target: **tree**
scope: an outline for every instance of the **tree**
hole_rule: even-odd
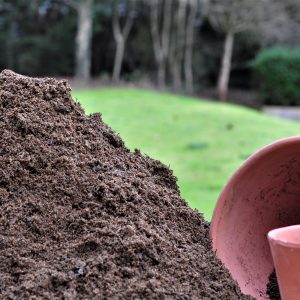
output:
[[[0,50],[1,54],[0,61],[0,69],[8,68],[25,75],[36,76],[70,76],[74,74],[74,64],[76,24],[77,19],[76,12],[70,4],[65,0],[48,1],[48,0],[33,1],[13,0],[0,0]]]
[[[187,19],[186,32],[185,43],[184,64],[185,84],[185,88],[188,93],[191,94],[194,92],[193,75],[192,63],[193,59],[193,55],[194,33],[194,24],[197,13],[197,1],[193,0],[188,0],[188,8],[189,10]]]
[[[184,54],[185,44],[186,19],[187,8],[187,4],[188,0],[177,0],[177,7],[173,21],[171,40],[169,57],[170,67],[173,79],[173,85],[175,90],[178,91],[182,88],[182,70]]]
[[[78,17],[78,25],[76,39],[76,69],[75,73],[76,77],[87,81],[90,77],[91,69],[91,50],[92,28],[92,16],[93,0],[79,0],[77,5]]]
[[[153,46],[154,53],[155,57],[158,67],[158,85],[160,89],[164,89],[166,84],[166,68],[167,60],[169,52],[170,44],[171,23],[172,15],[172,0],[166,0],[162,1],[156,0],[150,0],[150,12],[151,30]],[[160,29],[160,22],[162,25]]]
[[[231,63],[233,51],[235,36],[238,33],[250,30],[255,30],[261,22],[266,20],[266,13],[270,7],[275,4],[269,2],[268,0],[211,0],[209,11],[209,18],[211,23],[217,30],[222,31],[225,35],[224,46],[221,65],[218,79],[217,90],[219,99],[224,101],[227,99],[229,79],[230,77]]]
[[[185,35],[185,44],[184,63],[185,85],[186,92],[190,94],[194,93],[193,62],[193,57],[194,35],[194,30],[195,26],[200,27],[202,25],[205,15],[206,17],[209,1],[210,0],[188,0],[188,12],[186,28]]]
[[[120,78],[121,69],[124,55],[125,48],[125,44],[132,27],[134,20],[135,10],[136,4],[136,0],[128,0],[128,4],[125,8],[120,4],[118,0],[115,0],[114,6],[113,25],[113,33],[116,44],[116,51],[114,63],[113,74],[112,79],[114,83],[119,82]],[[121,28],[120,21],[120,16],[124,13],[125,15],[125,24],[122,30]],[[126,10],[125,13],[121,10]]]
[[[279,1],[274,1],[267,11],[268,17],[260,28],[259,33],[262,38],[261,41],[263,46],[275,45],[280,44],[280,45],[295,46],[299,45],[300,29],[300,0],[289,0],[281,1],[277,0]]]

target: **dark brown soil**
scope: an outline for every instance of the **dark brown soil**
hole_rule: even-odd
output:
[[[50,79],[31,79],[6,70],[0,74],[0,266],[0,299],[7,299],[224,299],[251,299],[242,295],[237,285],[212,251],[208,233],[209,225],[198,212],[192,210],[181,197],[172,171],[159,162],[143,156],[138,150],[131,154],[118,135],[102,122],[99,114],[86,116],[80,106],[72,100],[67,82]]]
[[[278,284],[276,275],[275,270],[270,274],[269,278],[269,282],[267,286],[267,293],[270,299],[271,300],[281,300],[281,298]]]

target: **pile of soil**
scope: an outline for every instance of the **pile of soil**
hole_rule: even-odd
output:
[[[180,196],[175,177],[167,167],[158,161],[145,157],[137,150],[133,153],[128,150],[118,135],[102,122],[99,114],[86,116],[78,103],[72,100],[67,82],[48,78],[42,79],[28,78],[6,70],[0,74],[0,284],[0,298],[5,299],[202,299],[251,299],[242,295],[237,285],[212,250],[208,233],[209,225],[198,212],[192,210]]]
[[[267,295],[268,295],[270,300],[281,300],[280,292],[278,284],[275,270],[270,274],[269,278],[269,282],[267,286]]]

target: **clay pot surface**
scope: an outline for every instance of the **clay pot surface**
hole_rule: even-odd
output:
[[[299,300],[300,294],[300,225],[296,225],[294,226],[290,226],[273,230],[269,232],[268,237],[269,242],[274,263],[281,296],[281,300]]]
[[[292,225],[300,224],[300,135],[280,140],[263,148],[248,158],[230,179],[224,188],[220,196],[213,215],[210,232],[214,249],[221,260],[229,270],[245,294],[251,295],[257,299],[268,299],[266,292],[266,286],[268,282],[268,278],[274,267],[267,237],[268,232],[273,229]]]

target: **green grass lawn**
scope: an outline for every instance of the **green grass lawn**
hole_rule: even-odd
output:
[[[191,207],[196,208],[203,213],[206,219],[210,219],[219,194],[229,177],[241,164],[248,156],[261,147],[277,139],[300,133],[300,124],[293,122],[279,120],[245,108],[228,104],[222,104],[196,100],[192,98],[142,90],[128,89],[99,89],[97,90],[78,90],[73,92],[74,97],[81,103],[86,113],[101,112],[104,121],[120,134],[130,149],[139,148],[143,153],[160,160],[171,167],[178,179],[182,197],[188,201]]]

